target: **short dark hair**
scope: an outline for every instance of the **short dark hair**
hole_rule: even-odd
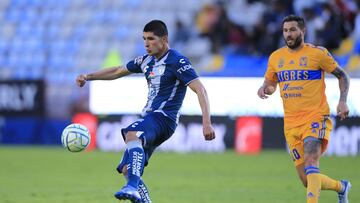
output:
[[[303,30],[305,27],[305,22],[303,18],[299,16],[293,15],[289,15],[285,17],[282,22],[282,27],[286,21],[287,22],[296,21],[298,23],[298,27]]]
[[[159,20],[152,20],[144,26],[143,32],[153,32],[154,34],[155,35],[160,37],[167,36],[168,34],[167,26],[166,25],[163,21]]]

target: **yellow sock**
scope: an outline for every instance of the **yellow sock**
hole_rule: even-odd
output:
[[[319,173],[312,173],[307,175],[307,203],[317,203],[320,195],[321,187],[322,183],[321,182],[321,177]]]
[[[305,167],[305,172],[307,180],[307,193],[306,197],[307,199],[307,203],[317,203],[320,195],[321,187],[322,183],[321,182],[320,170],[318,167],[312,166],[307,166],[309,167]]]
[[[342,190],[342,186],[340,181],[335,180],[323,174],[319,174],[319,175],[321,178],[321,189],[324,190],[333,190],[337,192],[340,192]]]

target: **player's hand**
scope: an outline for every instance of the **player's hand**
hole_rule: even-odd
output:
[[[266,99],[269,97],[265,94],[265,90],[264,86],[261,86],[258,90],[257,95],[258,93],[258,96],[262,99]]]
[[[213,127],[212,128],[211,124],[209,125],[203,125],[203,133],[205,140],[211,140],[215,139],[215,133]]]
[[[347,102],[344,102],[340,101],[337,107],[337,116],[340,117],[340,120],[343,120],[348,117],[349,111],[348,107],[346,103]]]
[[[84,74],[80,74],[82,75],[77,76],[76,81],[76,83],[79,87],[83,87],[85,84],[87,80],[86,79],[86,75]]]

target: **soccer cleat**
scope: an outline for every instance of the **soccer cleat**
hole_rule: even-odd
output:
[[[127,185],[125,185],[122,189],[114,194],[115,197],[120,200],[129,200],[133,203],[142,203],[141,197],[137,189],[131,186]]]
[[[351,188],[351,185],[349,181],[345,180],[341,180],[341,183],[344,189],[343,190],[343,191],[338,193],[338,203],[349,203],[348,196],[348,194]]]

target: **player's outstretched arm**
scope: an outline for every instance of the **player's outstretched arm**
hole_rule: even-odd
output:
[[[109,68],[91,73],[87,74],[81,74],[76,78],[76,82],[79,87],[81,87],[85,85],[86,81],[97,80],[113,80],[131,74],[131,72],[127,70],[128,69],[123,66],[119,66],[121,67],[117,67]]]
[[[350,79],[348,75],[342,68],[338,67],[331,73],[338,78],[339,82],[340,96],[339,103],[337,107],[337,114],[340,118],[341,120],[345,119],[348,115],[349,114],[349,110],[347,104],[347,97],[349,89],[350,81]]]
[[[203,134],[205,138],[205,140],[211,140],[215,138],[215,133],[213,128],[211,124],[210,113],[210,107],[208,98],[206,90],[199,79],[194,79],[188,86],[197,94],[199,103],[202,111],[202,112]]]
[[[257,93],[258,95],[261,99],[265,99],[269,97],[266,95],[270,95],[274,93],[276,89],[277,83],[269,80],[265,79],[263,85],[259,88]]]

